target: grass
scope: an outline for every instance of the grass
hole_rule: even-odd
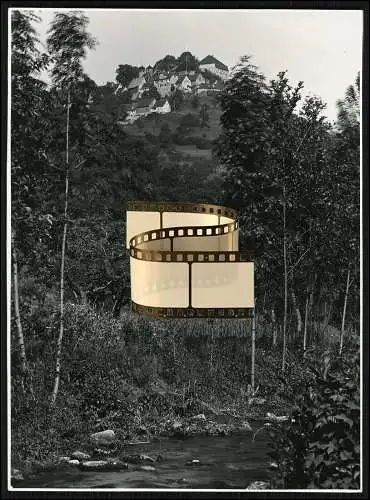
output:
[[[192,145],[176,145],[175,144],[174,149],[184,155],[186,155],[192,157],[208,159],[210,160],[212,157],[212,150],[210,149],[198,149],[196,146]]]

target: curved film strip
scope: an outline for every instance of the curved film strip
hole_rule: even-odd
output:
[[[235,210],[217,205],[192,203],[152,202],[133,201],[128,203],[126,234],[126,245],[130,252],[131,288],[132,309],[137,312],[157,317],[193,317],[244,318],[252,316],[254,305],[254,256],[252,251],[239,251],[238,236],[239,230]]]

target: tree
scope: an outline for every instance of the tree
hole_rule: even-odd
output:
[[[41,20],[31,11],[13,10],[11,18],[11,127],[11,147],[12,211],[11,215],[12,233],[12,256],[13,300],[17,329],[17,347],[19,355],[19,365],[22,376],[22,388],[26,380],[30,381],[30,373],[27,356],[21,314],[22,307],[19,286],[20,269],[27,263],[42,258],[43,252],[42,246],[44,238],[48,234],[43,221],[45,215],[42,210],[43,196],[49,187],[47,172],[48,168],[46,152],[49,127],[43,109],[45,98],[45,84],[39,78],[39,73],[47,65],[47,57],[39,51],[37,35],[32,24]],[[32,396],[34,391],[30,382],[29,387]]]
[[[166,55],[164,58],[156,62],[153,69],[157,72],[168,72],[176,68],[177,60],[173,55]]]
[[[325,165],[329,163],[328,144],[328,127],[320,116],[324,105],[316,98],[307,98],[300,116],[295,112],[302,86],[301,81],[295,89],[290,86],[285,72],[280,72],[277,79],[267,83],[246,56],[234,70],[221,95],[223,138],[220,148],[220,158],[226,170],[224,189],[225,203],[238,209],[241,225],[241,244],[255,246],[259,262],[256,279],[256,294],[268,293],[272,311],[283,319],[283,370],[285,369],[288,321],[288,293],[292,298],[292,306],[297,318],[297,331],[299,336],[302,329],[302,317],[299,303],[307,289],[306,278],[314,275],[312,265],[322,258],[322,250],[325,243],[322,231],[322,224],[327,217],[327,210],[323,207],[320,186],[328,187]]]
[[[197,95],[194,95],[191,100],[191,104],[194,109],[197,109],[199,106],[199,99]]]
[[[176,71],[197,71],[199,68],[199,62],[197,58],[191,54],[192,53],[187,51],[182,53],[179,57],[177,61]]]
[[[120,84],[121,84],[123,88],[127,87],[131,81],[139,76],[140,69],[138,67],[126,64],[122,65],[119,65],[117,69],[116,70],[116,81]]]
[[[207,83],[212,84],[213,84],[219,81],[222,81],[221,77],[213,73],[208,70],[204,69],[201,70],[202,74],[206,80]]]
[[[209,129],[209,115],[208,111],[209,107],[207,104],[203,104],[201,107],[200,112],[200,126],[201,128],[208,127]]]
[[[170,138],[171,130],[168,124],[169,123],[163,123],[161,127],[159,135],[159,139],[161,144],[166,145],[170,143]]]
[[[347,133],[351,130],[356,133],[359,134],[360,114],[360,72],[358,72],[354,84],[349,86],[346,90],[344,99],[337,101],[338,114],[337,123],[339,130],[343,133]]]
[[[338,112],[337,131],[335,138],[335,149],[333,155],[335,159],[335,171],[333,168],[333,215],[331,219],[332,229],[335,235],[333,243],[338,253],[337,258],[341,263],[342,282],[341,286],[343,301],[343,306],[341,314],[341,331],[339,352],[342,353],[344,338],[347,307],[349,297],[349,289],[354,282],[357,289],[351,294],[355,309],[359,311],[358,293],[359,289],[359,242],[360,236],[359,232],[360,210],[360,119],[360,73],[356,77],[354,85],[350,85],[346,90],[344,99],[337,102]],[[344,234],[345,238],[340,241]]]
[[[184,98],[183,94],[179,89],[175,89],[174,93],[170,96],[169,101],[171,108],[174,111],[181,109],[181,106],[184,100]]]
[[[60,91],[62,96],[66,94],[66,127],[65,132],[66,136],[65,155],[65,189],[61,259],[60,282],[60,317],[59,334],[57,344],[56,363],[54,387],[52,393],[52,404],[55,404],[60,380],[62,346],[64,327],[64,281],[65,257],[68,222],[68,206],[70,171],[70,131],[71,95],[74,96],[81,81],[84,77],[81,61],[87,56],[87,49],[95,48],[96,42],[87,31],[88,18],[80,12],[75,11],[70,13],[59,12],[55,15],[48,33],[47,46],[53,62],[51,73],[53,83]]]
[[[186,134],[190,132],[192,128],[198,127],[199,125],[199,121],[198,117],[194,114],[190,113],[188,113],[181,118],[179,126],[179,132],[182,134]]]

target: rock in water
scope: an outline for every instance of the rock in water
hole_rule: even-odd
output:
[[[185,478],[181,478],[176,481],[176,482],[180,484],[187,483],[188,483],[188,480]]]
[[[156,461],[151,457],[146,455],[132,454],[134,455],[130,455],[122,457],[122,459],[126,462],[135,464],[139,464],[143,462],[150,462],[152,463]]]
[[[140,455],[141,460],[143,461],[152,462],[152,463],[156,461],[151,457],[146,455]]]
[[[72,453],[71,457],[72,457],[78,460],[88,460],[92,457],[88,454],[80,451],[76,451]]]
[[[156,471],[155,467],[147,465],[144,465],[140,467],[140,470],[149,471]]]
[[[187,466],[198,466],[202,465],[199,459],[194,459],[189,461],[188,461],[184,464]]]
[[[269,484],[263,481],[256,481],[252,483],[247,487],[247,490],[262,490],[269,489]]]
[[[95,444],[99,446],[109,445],[114,442],[116,438],[115,434],[113,430],[106,430],[104,431],[98,432],[91,435],[90,438],[94,443]]]
[[[101,449],[99,448],[95,448],[94,451],[94,456],[95,454],[97,455],[101,455],[108,456],[110,454],[110,450]]]
[[[11,472],[11,480],[14,481],[23,481],[24,479],[23,475],[21,471],[17,469],[12,469]]]
[[[106,460],[90,461],[80,462],[79,466],[81,470],[100,471],[110,471],[128,469],[128,464],[124,463],[117,459],[117,460],[111,459],[113,460]]]

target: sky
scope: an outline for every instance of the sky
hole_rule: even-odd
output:
[[[252,55],[252,61],[267,78],[274,78],[279,71],[287,70],[290,81],[294,84],[300,80],[304,82],[303,95],[318,95],[328,104],[324,114],[331,120],[336,119],[336,101],[343,97],[346,88],[354,82],[357,72],[361,70],[362,54],[362,11],[357,10],[243,10],[209,10],[174,9],[170,10],[86,9],[85,13],[90,19],[88,30],[100,42],[94,51],[90,51],[84,64],[84,69],[98,85],[115,80],[115,70],[119,64],[129,64],[137,66],[153,64],[168,53],[177,57],[187,49],[200,59],[211,53],[229,67],[233,67],[243,55]],[[42,21],[38,28],[40,39],[45,42],[47,30],[55,9],[39,9]]]

